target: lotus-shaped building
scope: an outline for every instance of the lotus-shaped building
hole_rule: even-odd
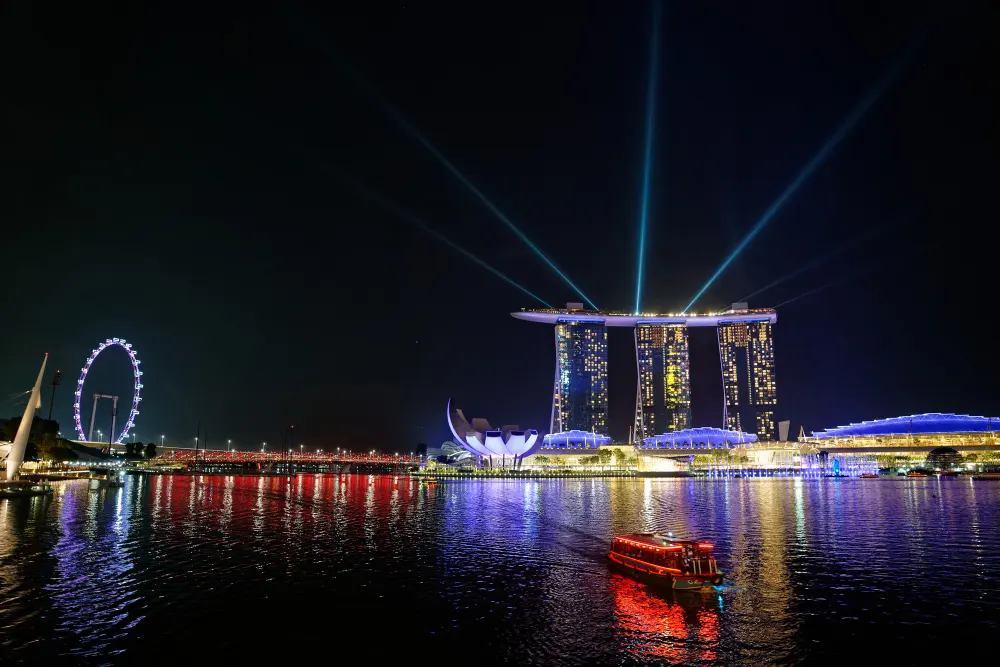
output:
[[[486,419],[474,418],[470,424],[461,410],[453,407],[449,399],[447,411],[448,424],[456,442],[476,457],[484,457],[490,466],[517,467],[525,456],[529,456],[542,445],[542,441],[538,437],[538,432],[532,429],[524,430],[515,425],[507,425],[495,430]]]

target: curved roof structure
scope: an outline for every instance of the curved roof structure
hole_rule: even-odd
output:
[[[509,425],[500,430],[494,430],[486,419],[474,418],[470,424],[460,409],[453,408],[449,398],[447,410],[447,416],[449,427],[457,443],[474,455],[487,457],[528,456],[541,445],[536,429],[523,430],[517,426]]]
[[[514,318],[527,321],[554,324],[562,322],[600,322],[607,326],[624,327],[633,327],[643,324],[673,324],[712,327],[727,323],[765,321],[775,324],[777,315],[775,309],[752,309],[728,310],[723,312],[702,314],[676,313],[668,314],[644,313],[639,314],[607,311],[568,309],[533,309],[510,313]]]
[[[819,431],[813,433],[813,438],[828,438],[858,436],[936,434],[996,432],[1000,426],[1000,418],[964,415],[949,413],[926,413],[922,414],[867,421]]]
[[[557,433],[546,434],[543,439],[543,449],[550,449],[585,448],[596,449],[603,445],[608,445],[611,441],[611,437],[599,435],[593,432],[587,432],[580,430],[573,430]]]
[[[636,446],[645,449],[659,449],[663,448],[676,449],[722,448],[730,448],[737,444],[757,442],[758,438],[756,434],[710,427],[700,427],[661,434],[643,440],[642,444]]]

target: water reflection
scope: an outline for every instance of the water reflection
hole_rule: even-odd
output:
[[[48,555],[55,560],[56,575],[45,587],[53,614],[58,620],[54,628],[56,632],[67,632],[76,635],[76,644],[67,651],[67,655],[92,655],[100,653],[108,647],[109,639],[119,632],[126,632],[140,622],[144,616],[137,610],[143,600],[138,584],[131,545],[133,519],[137,503],[129,492],[140,481],[129,479],[125,488],[114,489],[86,485],[87,501],[85,518],[70,512],[63,513],[61,536]]]
[[[613,597],[618,641],[627,653],[643,658],[660,658],[674,663],[699,664],[715,662],[719,654],[719,613],[721,598],[715,594],[661,592],[616,574],[611,577],[610,588]]]
[[[297,657],[333,627],[356,643],[380,648],[379,658],[408,658],[416,644],[448,663],[455,656],[475,655],[478,662],[565,664],[655,662],[750,664],[851,657],[853,643],[890,637],[902,663],[924,656],[907,647],[971,642],[995,631],[1000,612],[1000,496],[995,485],[976,485],[967,480],[602,480],[450,481],[427,487],[406,476],[301,475],[293,477],[128,477],[125,489],[92,489],[84,482],[59,483],[52,497],[0,501],[0,620],[2,649],[17,660],[116,663],[189,659],[192,631],[208,639],[200,658],[259,663],[263,649],[246,635],[267,620],[281,639],[279,657]],[[644,529],[712,540],[728,583],[717,596],[661,594],[607,570],[605,555],[612,535]],[[951,575],[960,571],[974,577],[975,586]]]

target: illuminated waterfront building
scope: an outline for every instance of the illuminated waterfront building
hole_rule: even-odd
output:
[[[555,325],[556,370],[550,432],[577,430],[607,434],[608,380],[606,326],[634,327],[638,376],[634,439],[641,442],[646,438],[691,427],[688,326],[717,326],[725,397],[724,429],[755,432],[761,440],[774,440],[776,436],[775,410],[777,406],[772,328],[777,319],[774,309],[749,309],[745,303],[736,303],[727,311],[704,314],[680,314],[624,313],[583,309],[581,303],[569,303],[565,309],[522,310],[511,314],[515,319]]]
[[[690,390],[688,332],[687,325],[638,324],[634,330],[637,366],[637,385],[636,412],[634,429],[635,441],[640,442],[645,438],[658,434],[686,429],[690,426]]]
[[[971,416],[948,413],[925,413],[921,414],[868,421],[813,432],[812,436],[799,438],[800,442],[815,444],[827,448],[862,448],[872,450],[887,451],[920,448],[931,449],[944,446],[974,452],[981,449],[991,451],[1000,448],[1000,417]]]
[[[730,449],[756,443],[758,439],[757,435],[709,427],[699,427],[647,437],[634,446],[641,449]]]
[[[599,319],[571,316],[559,319],[555,327],[556,366],[550,427],[552,433],[577,430],[602,434],[607,434],[608,393],[607,374],[607,334],[605,324]]]
[[[611,443],[611,438],[597,433],[576,430],[560,433],[552,433],[544,435],[542,449],[547,450],[578,449],[598,449]]]
[[[450,430],[455,438],[454,442],[464,448],[472,455],[490,463],[490,467],[517,467],[523,458],[532,454],[541,444],[538,438],[538,432],[533,429],[523,429],[515,425],[505,425],[498,429],[493,428],[487,420],[480,418],[475,418],[469,423],[461,409],[453,408],[449,399],[446,413]]]
[[[777,401],[775,384],[774,353],[771,321],[739,321],[719,324],[718,335],[725,401],[725,422],[727,428],[739,431],[753,429],[762,440],[776,440],[775,412]]]
[[[738,431],[753,429],[761,440],[775,440],[777,435],[775,416],[777,400],[775,382],[775,363],[771,321],[761,320],[757,321],[737,321],[718,324],[718,335],[725,401],[725,418],[726,428]]]

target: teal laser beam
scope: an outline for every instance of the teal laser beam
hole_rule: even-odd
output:
[[[403,208],[383,195],[360,183],[357,179],[349,177],[328,165],[323,165],[327,170],[333,173],[350,187],[367,199],[377,204],[390,213],[411,224],[426,234],[446,245],[480,267],[539,302],[547,308],[553,308],[553,306],[474,254],[450,239],[442,233],[426,224],[422,219]]]
[[[812,269],[822,265],[837,256],[855,247],[867,239],[884,231],[886,227],[881,225],[872,228],[855,238],[838,246],[829,252],[808,262],[797,269],[771,282],[746,296],[742,297],[737,301],[744,302]]]
[[[416,140],[473,194],[538,257],[568,286],[574,291],[591,307],[596,310],[597,306],[561,269],[476,186],[411,123],[392,105],[380,93],[360,72],[348,64],[327,45],[316,40],[312,43],[319,49],[342,71],[379,104],[388,116]],[[312,31],[299,26],[294,26],[302,33],[311,33]]]
[[[876,269],[869,269],[864,271],[860,271],[843,278],[829,282],[816,288],[807,291],[776,305],[775,309],[784,307],[790,304],[817,293],[838,285],[849,282],[863,275],[873,272]]]
[[[654,12],[651,38],[646,116],[643,187],[640,214],[635,311],[636,315],[640,314],[642,289],[644,277],[644,263],[646,234],[649,206],[649,195],[652,169],[657,86],[659,75],[659,34],[661,18],[661,0],[654,0]]]
[[[815,170],[825,162],[841,142],[866,114],[898,77],[910,60],[915,49],[910,47],[893,65],[886,73],[850,112],[838,128],[826,141],[815,155],[810,159],[793,180],[769,207],[691,300],[684,310],[688,312],[701,297],[760,232],[770,222]]]

